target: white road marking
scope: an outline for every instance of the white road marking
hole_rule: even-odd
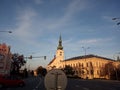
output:
[[[87,88],[83,87],[84,90],[89,90],[89,88]]]

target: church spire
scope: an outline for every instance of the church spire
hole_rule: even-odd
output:
[[[60,49],[58,50],[63,50],[62,42],[61,35],[60,35],[59,39],[59,43],[57,49],[57,50]]]

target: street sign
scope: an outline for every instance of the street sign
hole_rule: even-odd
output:
[[[44,81],[46,89],[49,90],[65,90],[65,89],[67,85],[67,78],[65,74],[62,70],[58,69],[54,69],[50,71],[49,71],[45,77],[45,81]]]

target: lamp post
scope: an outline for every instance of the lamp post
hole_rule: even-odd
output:
[[[117,61],[120,59],[119,56],[120,52],[117,53],[116,52],[113,56],[113,59]],[[119,59],[118,60],[118,58],[119,58]]]
[[[120,60],[117,58],[115,59],[115,55],[118,54],[120,54],[120,52],[116,53],[114,56],[113,54],[113,58],[116,60],[115,63],[114,71],[115,69],[116,80],[118,80],[118,75],[117,62]],[[119,55],[118,56],[119,58]]]
[[[87,79],[87,75],[88,73],[87,68],[86,57],[86,53],[87,49],[91,48],[89,47],[82,47],[85,53],[85,57],[84,55],[85,60],[86,68],[83,69],[87,71],[86,72],[85,78]]]
[[[118,26],[119,24],[120,26],[120,17],[116,17],[118,18],[112,18],[112,20],[116,21]]]
[[[82,47],[85,53],[85,57],[86,55],[86,50],[90,48],[91,47]]]
[[[0,31],[1,32],[13,33],[12,32],[12,31]]]

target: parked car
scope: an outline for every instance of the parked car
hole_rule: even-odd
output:
[[[21,79],[16,77],[12,77],[8,76],[10,77],[6,76],[2,76],[4,77],[0,77],[0,88],[5,87],[11,87],[18,86],[23,87],[25,84],[24,80]]]

